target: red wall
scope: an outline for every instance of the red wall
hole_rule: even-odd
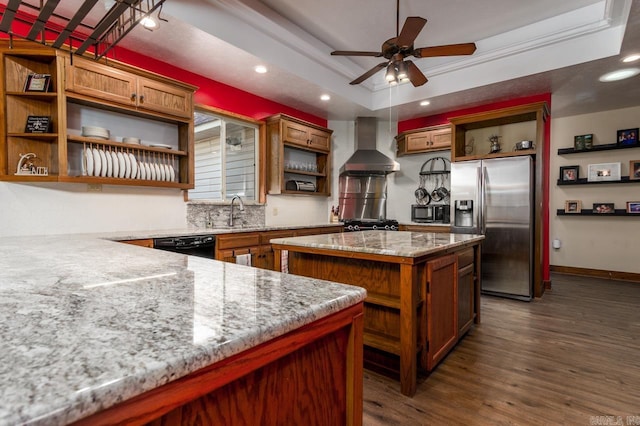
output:
[[[513,106],[545,101],[551,108],[551,93],[546,93],[537,95],[488,104],[476,107],[461,109],[440,114],[403,121],[398,123],[398,133],[408,130],[448,123],[450,117],[453,117],[505,108]],[[543,280],[550,281],[549,258],[549,191],[550,179],[549,181],[551,132],[550,129],[551,119],[549,118],[545,125],[544,133],[546,143],[543,149],[543,177],[542,181],[543,189],[542,212],[543,210],[542,227],[542,233],[543,241],[542,245]]]

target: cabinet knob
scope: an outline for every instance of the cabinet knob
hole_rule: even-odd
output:
[[[141,95],[139,98],[139,102],[142,103],[144,102],[144,95]]]
[[[134,101],[135,101],[136,97],[136,95],[137,94],[133,93],[131,95],[131,100]]]

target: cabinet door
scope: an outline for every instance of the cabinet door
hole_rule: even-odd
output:
[[[286,120],[282,120],[282,128],[281,130],[282,134],[283,142],[291,143],[306,147],[308,146],[309,138],[309,127],[293,122]]]
[[[136,93],[138,106],[145,109],[186,118],[190,118],[193,114],[192,107],[192,93],[175,86],[144,78],[141,77],[137,79],[137,88]]]
[[[474,264],[470,264],[458,270],[458,324],[459,336],[461,336],[469,330],[473,323],[474,319]]]
[[[309,131],[309,146],[312,148],[318,149],[326,151],[329,151],[331,142],[331,134],[327,132],[318,129],[310,128]]]
[[[431,141],[430,148],[436,150],[451,149],[452,134],[451,127],[431,131]]]
[[[136,76],[123,71],[100,64],[79,58],[74,57],[72,66],[69,59],[65,60],[66,83],[66,90],[71,92],[125,105],[134,106],[136,103]]]
[[[426,150],[430,147],[430,132],[421,132],[416,134],[407,135],[406,140],[406,152],[420,152]]]
[[[427,344],[428,348],[427,369],[432,370],[438,362],[444,358],[457,341],[458,334],[457,289],[457,256],[452,254],[435,259],[427,263]]]

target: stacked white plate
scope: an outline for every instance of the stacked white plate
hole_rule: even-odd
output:
[[[140,144],[141,142],[140,138],[134,137],[123,137],[122,140],[123,143],[132,144]]]
[[[110,135],[109,130],[104,128],[92,126],[82,126],[82,136],[86,137],[90,137],[102,139],[109,139]]]

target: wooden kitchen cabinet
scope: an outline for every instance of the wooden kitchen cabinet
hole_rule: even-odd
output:
[[[146,78],[123,70],[107,66],[87,59],[74,57],[72,61],[69,57],[65,61],[66,89],[71,92],[143,110],[147,110],[189,119],[193,113],[193,90],[187,89]]]
[[[426,300],[426,310],[427,338],[426,345],[427,349],[424,353],[426,357],[426,369],[430,371],[439,361],[443,359],[456,343],[458,338],[458,314],[457,310],[458,292],[457,285],[458,281],[457,258],[455,254],[439,257],[427,263]]]
[[[281,114],[277,114],[266,119],[267,149],[267,191],[271,194],[312,195],[329,196],[331,187],[330,183],[331,167],[331,130]],[[306,191],[287,186],[287,182],[291,184],[295,181],[309,182],[313,184],[314,191]]]
[[[397,156],[435,151],[447,150],[451,148],[452,134],[450,125],[435,126],[403,132],[396,137],[397,145]]]
[[[185,189],[193,188],[193,93],[195,87],[115,62],[118,68],[75,56],[71,59],[69,53],[31,42],[14,40],[12,49],[7,41],[0,41],[0,91],[2,98],[0,129],[0,180],[13,181],[47,181],[165,187]],[[50,74],[50,91],[42,92],[25,91],[25,82],[30,74]],[[104,121],[112,124],[103,126],[111,131],[111,139],[80,136],[83,125],[100,126]],[[26,123],[29,116],[45,116],[49,118],[49,129],[41,133],[26,132]],[[36,154],[30,160],[36,170],[46,173],[16,175],[18,163],[24,154]],[[137,131],[151,136],[140,144],[121,143],[121,136],[137,136]],[[100,158],[104,166],[98,174],[96,166],[90,174],[88,154]],[[123,155],[121,171],[127,170],[116,175],[115,166],[107,167],[118,161],[118,155]],[[149,167],[144,175],[140,171],[145,164]],[[151,148],[150,143],[164,145]]]
[[[474,256],[474,249],[470,248],[458,253],[458,333],[459,337],[465,334],[471,327],[475,319],[475,286],[476,276]]]

